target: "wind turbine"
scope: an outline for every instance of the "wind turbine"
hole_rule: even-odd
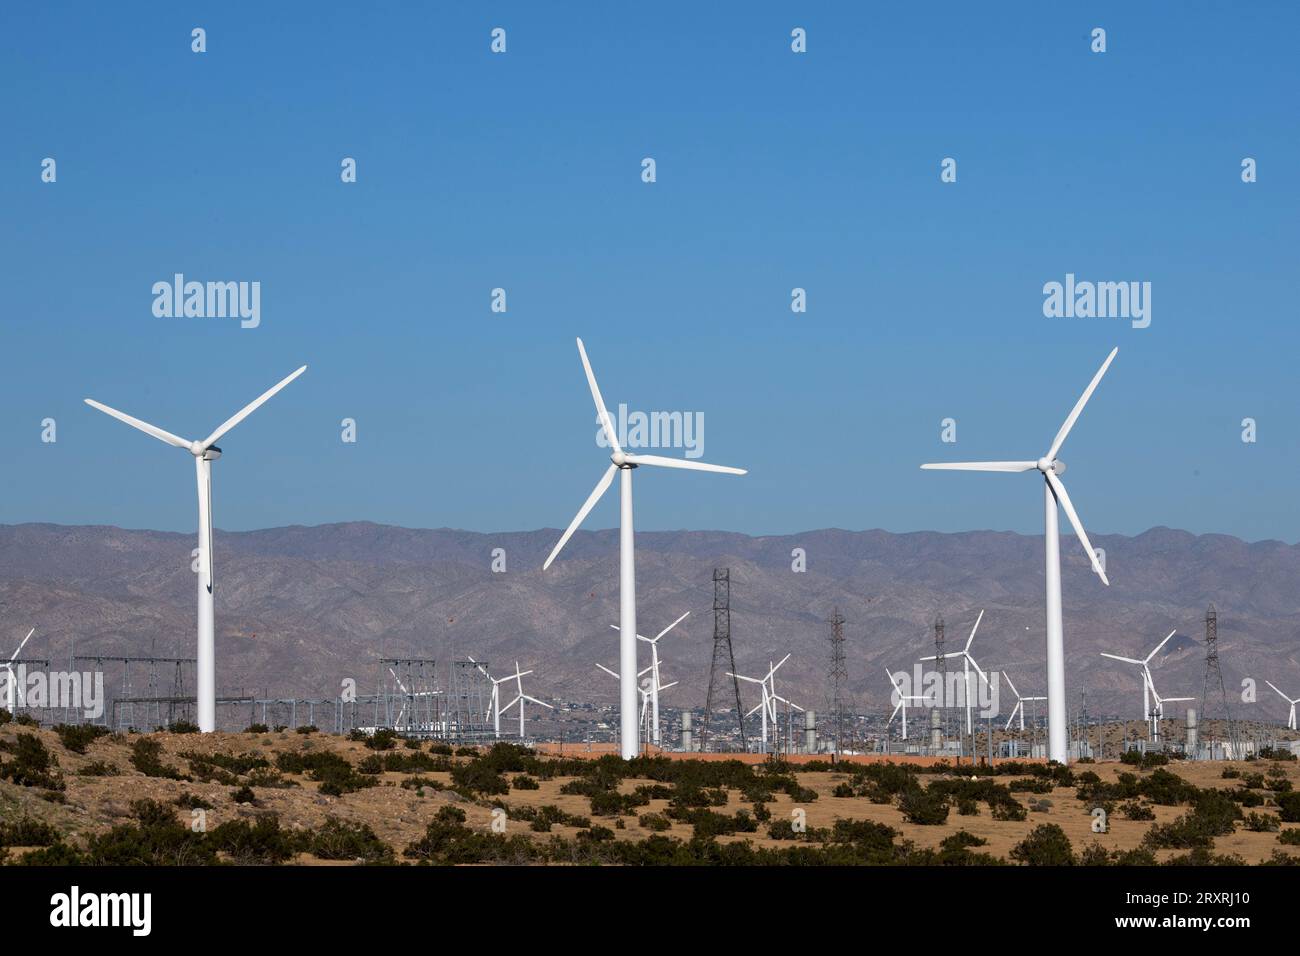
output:
[[[199,567],[197,577],[198,610],[197,619],[196,690],[198,724],[201,732],[212,732],[215,728],[214,600],[213,595],[214,576],[212,551],[213,531],[211,496],[211,466],[221,455],[221,449],[214,443],[306,370],[305,364],[229,418],[205,439],[190,441],[91,399],[84,399],[87,404],[167,444],[186,450],[194,457],[197,477],[198,509]]]
[[[16,713],[16,701],[17,679],[12,665],[17,659],[23,648],[34,632],[34,626],[19,644],[5,665],[7,675],[6,708],[12,716]]]
[[[627,453],[621,447],[580,337],[576,343],[607,444],[613,449],[610,465],[565,531],[544,563],[543,570],[549,567],[572,535],[610,486],[616,473],[620,474],[620,671],[620,749],[624,759],[631,759],[638,754],[637,703],[637,685],[636,620],[632,475],[634,468],[643,465],[739,475],[747,473],[744,469],[713,465],[691,460]]]
[[[966,718],[966,733],[968,737],[972,732],[972,699],[970,673],[970,667],[973,666],[981,679],[988,685],[988,678],[969,652],[985,611],[981,610],[963,649],[954,654],[944,654],[943,657],[958,656],[963,658],[964,691]],[[923,661],[937,660],[939,655],[932,655],[919,659]]]
[[[898,703],[887,722],[887,727],[901,710],[902,714],[902,740],[907,741],[907,701],[914,701],[924,702],[926,698],[920,695],[905,695],[903,687],[895,675],[886,668],[886,673],[894,690],[892,696],[897,696]]]
[[[652,669],[653,679],[651,700],[653,715],[653,742],[657,747],[660,743],[660,724],[658,690],[663,689],[660,684],[660,660],[657,650],[658,641],[689,615],[691,611],[687,611],[661,631],[653,638],[647,638],[638,634],[637,639],[650,644],[652,653]],[[619,625],[611,625],[614,630],[619,631]]]
[[[499,735],[499,715],[517,704],[519,708],[519,736],[522,740],[525,736],[525,701],[529,701],[552,710],[553,706],[523,692],[522,685],[522,677],[532,673],[532,670],[525,672],[520,672],[518,662],[516,662],[516,673],[503,679],[503,681],[515,680],[517,689],[517,695],[511,702],[500,708],[497,714],[497,726]],[[497,691],[494,683],[494,693]]]
[[[1143,718],[1150,724],[1152,713],[1150,694],[1154,689],[1154,685],[1149,668],[1149,664],[1155,656],[1176,633],[1176,628],[1166,636],[1146,658],[1140,660],[1133,658],[1102,652],[1101,656],[1115,660],[1140,666],[1143,670]]]
[[[678,682],[674,681],[660,686],[652,671],[653,667],[649,666],[638,673],[638,677],[644,678],[637,690],[641,699],[638,715],[638,727],[641,738],[648,742],[650,737],[650,729],[648,725],[649,704],[653,693],[657,698],[657,692],[676,686]],[[621,682],[620,674],[597,662],[598,668]]]
[[[1049,723],[1049,759],[1063,764],[1068,762],[1067,727],[1061,599],[1058,505],[1064,510],[1095,571],[1105,585],[1109,582],[1059,476],[1065,472],[1065,465],[1056,456],[1086,404],[1118,352],[1116,347],[1109,354],[1073,408],[1044,456],[1035,461],[1012,461],[937,463],[922,464],[922,469],[1001,472],[1018,472],[1039,471],[1044,479],[1045,577]]]
[[[768,734],[767,730],[769,714],[774,730],[778,729],[776,704],[778,700],[798,710],[803,710],[777,694],[775,690],[775,673],[792,655],[788,653],[782,660],[773,666],[769,660],[769,670],[763,678],[754,678],[727,671],[727,675],[746,682],[759,684],[762,692],[761,703],[743,716],[748,717],[762,707],[762,752],[767,752]]]
[[[759,704],[743,715],[746,719],[755,712],[761,710],[761,745],[760,752],[766,753],[768,740],[768,717],[770,704],[766,679],[753,678],[727,671],[727,675],[736,679],[759,685],[761,690],[761,699]]]
[[[1039,696],[1022,697],[1007,673],[1002,671],[1003,676],[1016,697],[1017,702],[1011,713],[1005,726],[1004,731],[1008,729],[1019,712],[1019,729],[1023,734],[1024,728],[1024,703],[1028,701],[1042,701],[1048,698]]]
[[[1300,698],[1292,699],[1288,697],[1271,682],[1266,680],[1266,684],[1285,700],[1289,703],[1290,708],[1287,726],[1292,730],[1297,730],[1297,713],[1296,709],[1297,703],[1300,703]]]
[[[1149,672],[1144,675],[1150,686],[1151,693],[1154,700],[1154,707],[1150,716],[1151,738],[1156,741],[1160,741],[1160,723],[1164,716],[1163,707],[1165,703],[1170,702],[1193,701],[1194,697],[1182,697],[1162,698],[1158,693]]]

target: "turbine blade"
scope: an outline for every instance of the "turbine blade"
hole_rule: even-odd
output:
[[[1280,696],[1285,700],[1290,701],[1290,699],[1274,685],[1269,681],[1267,680],[1264,682]]]
[[[752,715],[759,710],[765,707],[768,703],[766,699],[764,699],[757,705],[745,714],[746,718]]]
[[[536,698],[529,695],[523,695],[524,699],[542,706],[546,707],[549,709],[554,709],[553,706]]]
[[[1063,424],[1045,457],[1050,461],[1055,459],[1062,445],[1100,381],[1118,352],[1117,346],[1109,354],[1073,408]]]
[[[15,660],[21,652],[23,648],[34,632],[35,628],[33,626],[17,647],[10,659],[10,663]]]
[[[1144,665],[1143,661],[1137,659],[1101,652],[1100,656],[1120,661],[1137,665]]]
[[[1169,633],[1151,653],[1146,657],[1145,662],[1149,663],[1154,657],[1176,633],[1176,629]]]
[[[220,438],[273,396],[306,371],[307,366],[303,365],[252,402],[247,405],[217,428],[202,444],[202,448],[208,448],[217,442]]]
[[[1005,680],[1006,679],[1009,686],[1018,700],[1022,699],[1021,698],[1014,684],[1006,672],[1002,670],[1002,674]]]
[[[972,644],[979,626],[982,620],[984,610],[982,609],[979,614],[970,634],[966,645],[962,653],[967,653]],[[972,663],[974,663],[973,658],[972,659]]]
[[[616,452],[622,451],[612,422],[600,391],[581,338],[577,338],[576,342],[592,396],[598,412],[599,419],[607,441],[612,449]]]
[[[948,470],[1017,473],[1037,469],[1037,463],[1032,461],[990,461],[988,462],[962,462],[928,463],[919,466],[924,470]]]
[[[714,465],[687,459],[679,459],[653,455],[628,454],[624,457],[630,463],[640,465],[647,465],[737,475],[746,475],[748,470],[727,466]]]
[[[904,706],[904,702],[906,698],[900,698],[900,702],[896,706],[891,714],[887,724],[892,722],[899,712]]]
[[[1064,485],[1053,471],[1049,470],[1044,473],[1065,513],[1090,559],[1093,570],[1108,587],[1109,582],[1066,491]]]
[[[656,636],[651,643],[656,642],[665,635],[684,619],[689,616],[691,612],[687,611],[660,632]]]
[[[599,480],[594,489],[566,530],[544,563],[543,570],[548,568],[572,535],[612,483],[615,474],[619,469],[611,464]]]
[[[606,667],[603,664],[597,663],[597,667],[616,679],[620,679],[618,673],[617,673]]]
[[[1004,726],[1004,732],[1009,728],[1017,713],[1023,705],[1019,700],[1011,712],[1007,722]]]
[[[87,398],[83,401],[88,405],[101,411],[168,444],[181,448],[189,449],[192,443],[158,427],[138,419],[91,399]]]

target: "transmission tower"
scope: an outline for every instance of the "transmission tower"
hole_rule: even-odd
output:
[[[707,750],[708,735],[715,705],[720,705],[725,699],[734,699],[736,717],[742,751],[748,751],[744,727],[744,712],[741,706],[738,678],[727,678],[728,673],[734,675],[736,671],[730,631],[730,585],[728,568],[714,568],[713,573],[714,595],[713,603],[714,621],[713,648],[708,689],[700,737],[700,752]]]
[[[1213,604],[1209,604],[1205,619],[1206,647],[1205,670],[1201,703],[1201,721],[1208,731],[1209,705],[1212,694],[1216,694],[1222,704],[1223,718],[1227,724],[1227,733],[1232,749],[1232,758],[1241,759],[1237,729],[1232,717],[1221,669],[1217,639],[1217,612]]]
[[[949,736],[949,711],[946,705],[947,696],[946,667],[944,650],[945,636],[945,623],[942,614],[938,614],[935,621],[935,660],[938,673],[939,691],[936,704],[940,709],[940,724],[942,736],[942,743],[946,743]]]
[[[847,680],[843,628],[845,620],[836,607],[828,622],[831,626],[827,695],[828,703],[828,711],[834,735],[834,751],[837,759],[842,752],[845,733],[845,720],[846,712],[845,687]]]

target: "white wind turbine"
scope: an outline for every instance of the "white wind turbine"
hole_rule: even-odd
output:
[[[900,682],[892,672],[886,667],[886,672],[894,691],[890,698],[896,696],[898,700],[893,712],[887,722],[887,727],[901,710],[902,716],[902,740],[907,741],[907,701],[925,702],[926,698],[921,695],[904,695],[904,689]]]
[[[1287,727],[1292,730],[1297,730],[1297,713],[1296,709],[1297,703],[1300,703],[1300,698],[1292,699],[1288,697],[1274,685],[1269,681],[1266,680],[1267,685],[1271,688],[1280,696],[1289,703],[1290,707]]]
[[[6,708],[12,716],[16,712],[16,703],[17,679],[12,665],[17,659],[23,648],[34,632],[34,626],[19,644],[5,665],[7,674],[6,687]]]
[[[611,419],[602,397],[581,339],[577,339],[578,350],[607,444],[613,449],[610,465],[559,540],[543,565],[544,570],[549,567],[574,532],[610,486],[616,473],[620,472],[620,673],[625,676],[620,678],[620,751],[625,760],[633,758],[638,753],[637,692],[636,620],[632,473],[637,466],[646,465],[728,474],[743,475],[745,470],[682,459],[627,453],[620,445]]]
[[[516,662],[516,672],[503,679],[507,681],[512,679],[516,682],[517,696],[509,703],[499,709],[497,717],[497,726],[499,735],[499,714],[507,711],[517,704],[519,708],[519,736],[522,740],[525,736],[525,701],[529,701],[550,709],[554,709],[551,705],[525,693],[522,688],[522,677],[532,673],[532,670],[525,672],[520,672],[518,662]]]
[[[493,719],[495,738],[500,739],[500,718],[502,710],[500,700],[500,685],[516,679],[516,675],[508,675],[502,678],[492,678],[489,672],[484,665],[474,660],[471,655],[467,657],[470,661],[491,683],[491,691],[487,710],[485,714],[485,720],[490,717]],[[518,677],[526,676],[532,673],[532,670],[520,673]]]
[[[305,371],[308,366],[302,366],[228,419],[205,439],[190,441],[88,398],[85,403],[172,446],[186,450],[195,458],[198,498],[199,568],[197,578],[198,607],[197,620],[196,690],[198,724],[201,732],[212,732],[215,728],[215,691],[213,569],[212,545],[211,464],[221,456],[221,449],[214,444],[223,436]]]
[[[963,657],[964,690],[966,721],[966,732],[968,736],[972,733],[972,698],[970,668],[973,666],[981,679],[988,685],[988,678],[970,653],[970,649],[985,611],[981,610],[963,649],[954,654],[944,654],[943,657]],[[920,658],[921,661],[938,660],[939,654]]]
[[[768,725],[770,716],[773,729],[777,730],[777,712],[776,703],[780,701],[802,712],[801,708],[777,694],[775,690],[775,673],[792,655],[788,653],[782,660],[773,666],[769,660],[769,670],[763,678],[754,678],[727,671],[728,676],[751,683],[759,684],[761,691],[761,700],[759,705],[747,712],[744,716],[748,717],[761,708],[762,712],[761,734],[762,752],[767,752],[768,738]]]
[[[1024,703],[1030,701],[1042,701],[1048,698],[1041,696],[1022,697],[1007,673],[1002,671],[1003,676],[1016,697],[1017,702],[1011,713],[1005,726],[1004,731],[1008,729],[1015,718],[1019,713],[1019,729],[1023,734],[1024,728]]]
[[[660,685],[656,676],[652,673],[653,664],[639,672],[638,677],[643,679],[637,689],[641,699],[638,715],[638,725],[641,739],[649,741],[651,734],[648,719],[652,695],[657,698],[658,692],[668,689],[677,685],[676,681]],[[597,667],[617,680],[621,680],[619,673],[597,662]]]
[[[1065,472],[1065,465],[1056,456],[1089,399],[1118,352],[1116,347],[1110,353],[1073,408],[1044,456],[1035,461],[1015,461],[932,463],[922,465],[922,469],[1004,472],[1040,471],[1044,479],[1045,575],[1049,726],[1049,759],[1065,764],[1068,760],[1067,727],[1061,599],[1058,505],[1064,510],[1096,572],[1104,584],[1110,583],[1059,476]]]
[[[660,743],[660,724],[658,691],[663,688],[660,683],[660,660],[657,649],[658,641],[689,615],[691,611],[687,611],[661,631],[653,638],[647,638],[639,634],[636,639],[650,644],[652,655],[651,671],[653,676],[651,701],[652,713],[652,732],[653,742],[657,747]],[[619,625],[611,625],[612,629],[619,630]]]
[[[1144,659],[1138,659],[1102,652],[1101,656],[1111,659],[1140,666],[1143,670],[1143,680],[1142,684],[1143,696],[1143,719],[1150,724],[1151,718],[1153,712],[1151,702],[1150,695],[1154,688],[1154,683],[1151,677],[1149,665],[1155,656],[1176,633],[1176,629],[1168,634]]]

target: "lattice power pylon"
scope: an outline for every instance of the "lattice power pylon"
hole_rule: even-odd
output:
[[[834,740],[834,752],[837,758],[842,752],[846,729],[847,703],[846,697],[847,671],[844,646],[844,628],[845,620],[836,607],[828,622],[831,626],[829,662],[827,684],[827,709]]]
[[[1237,726],[1232,716],[1220,663],[1217,633],[1217,612],[1213,604],[1209,604],[1205,617],[1206,649],[1205,668],[1201,706],[1201,724],[1208,729],[1209,707],[1212,698],[1217,696],[1222,705],[1223,719],[1226,723],[1228,736],[1232,751],[1230,758],[1241,759],[1245,756],[1240,751],[1240,741]]]
[[[715,706],[721,706],[724,700],[729,704],[734,700],[736,718],[741,750],[748,751],[744,727],[744,712],[741,705],[738,679],[726,675],[736,673],[730,627],[730,591],[729,568],[715,568],[713,572],[714,594],[713,604],[714,620],[713,648],[708,689],[700,736],[700,751],[705,752]]]

